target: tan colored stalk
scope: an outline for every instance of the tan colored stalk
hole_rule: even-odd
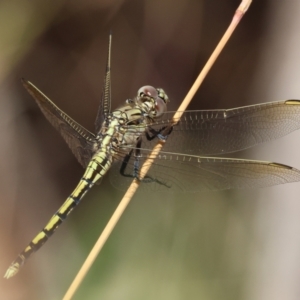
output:
[[[138,180],[134,179],[114,213],[104,229],[96,243],[82,266],[68,290],[63,299],[64,300],[70,300],[73,296],[89,270],[111,233],[137,189],[140,183]],[[173,117],[174,123],[179,119],[187,107],[209,71],[226,44],[241,19],[251,4],[252,0],[243,0],[240,4],[234,15],[233,19],[223,36],[196,80]],[[143,165],[140,172],[140,177],[143,178],[151,167],[151,165],[155,158],[159,153],[163,146],[164,142],[159,141],[153,149],[147,160]]]

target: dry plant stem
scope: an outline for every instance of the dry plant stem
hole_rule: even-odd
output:
[[[252,0],[242,1],[235,14],[232,21],[215,49],[208,60],[206,64],[202,70],[191,88],[178,109],[173,118],[175,124],[179,120],[183,112],[185,111],[191,100],[199,88],[210,69],[221,52],[232,34],[239,22],[247,10],[250,5]]]
[[[67,300],[71,299],[101,250],[106,241],[135,193],[139,185],[139,181],[135,179],[130,186],[124,196],[99,238],[77,275],[68,290],[63,299],[63,300]],[[173,118],[174,123],[177,122],[188,105],[203,81],[205,77],[217,58],[232,34],[242,17],[249,7],[252,1],[249,0],[242,1],[235,14],[231,23],[222,38],[198,77],[175,114]],[[152,151],[147,160],[143,165],[140,171],[140,176],[142,179],[150,168],[152,163],[159,153],[165,142],[159,141]]]

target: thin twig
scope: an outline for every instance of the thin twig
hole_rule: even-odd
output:
[[[68,290],[63,299],[64,300],[70,300],[83,280],[105,243],[136,191],[139,186],[140,181],[134,179],[117,208],[113,214],[84,263]],[[198,89],[217,58],[223,49],[239,22],[251,4],[252,0],[243,0],[236,11],[232,21],[220,41],[193,85],[175,114],[173,118],[174,125],[180,118],[195,94]],[[163,146],[164,142],[159,141],[153,149],[149,157],[142,166],[140,173],[140,177],[143,178],[150,168],[152,163],[159,153]]]

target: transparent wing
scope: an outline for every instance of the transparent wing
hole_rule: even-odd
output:
[[[59,108],[46,96],[30,82],[22,78],[22,82],[24,86],[29,93],[36,101],[41,110],[47,119],[60,133],[71,149],[73,153],[82,166],[86,167],[92,156],[93,152],[93,146],[95,142],[95,135],[90,132],[79,124],[66,114]]]
[[[110,33],[109,37],[108,56],[107,60],[106,69],[104,80],[104,84],[103,86],[101,102],[98,111],[97,116],[95,122],[95,132],[98,133],[104,121],[107,117],[110,112],[111,108],[111,48],[112,34]]]
[[[171,152],[202,155],[212,155],[233,152],[248,148],[257,144],[279,138],[291,132],[300,128],[300,100],[286,100],[288,101],[275,102],[260,104],[225,110],[210,110],[188,111],[184,112],[178,124],[173,128],[173,132],[169,136],[163,151]],[[157,120],[151,127],[157,130],[171,123],[174,112],[168,112],[163,115],[161,119]],[[157,140],[150,142],[143,138],[142,148],[152,149]]]
[[[197,192],[205,189],[220,190],[238,188],[258,188],[299,181],[300,179],[300,171],[294,168],[284,165],[270,162],[247,160],[216,158],[194,156],[165,152],[161,152],[154,161],[150,169],[144,182],[141,183],[140,188],[144,190],[158,191],[183,192]],[[110,178],[113,185],[119,189],[127,189],[133,179],[131,176],[134,172],[134,155],[131,155],[124,173],[126,176],[121,175],[120,171],[122,164],[121,155],[119,160],[115,162],[110,173]],[[141,167],[151,152],[144,149],[142,149],[139,159],[139,164]]]

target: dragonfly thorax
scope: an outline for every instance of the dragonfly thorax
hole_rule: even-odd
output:
[[[162,89],[156,89],[151,86],[145,86],[140,88],[136,97],[132,100],[127,100],[125,104],[108,115],[101,128],[99,134],[98,152],[104,152],[110,155],[114,156],[115,152],[120,151],[120,147],[126,148],[127,147],[134,147],[140,137],[145,131],[147,124],[152,123],[152,120],[161,116],[166,110],[166,104],[168,101],[168,97]]]

